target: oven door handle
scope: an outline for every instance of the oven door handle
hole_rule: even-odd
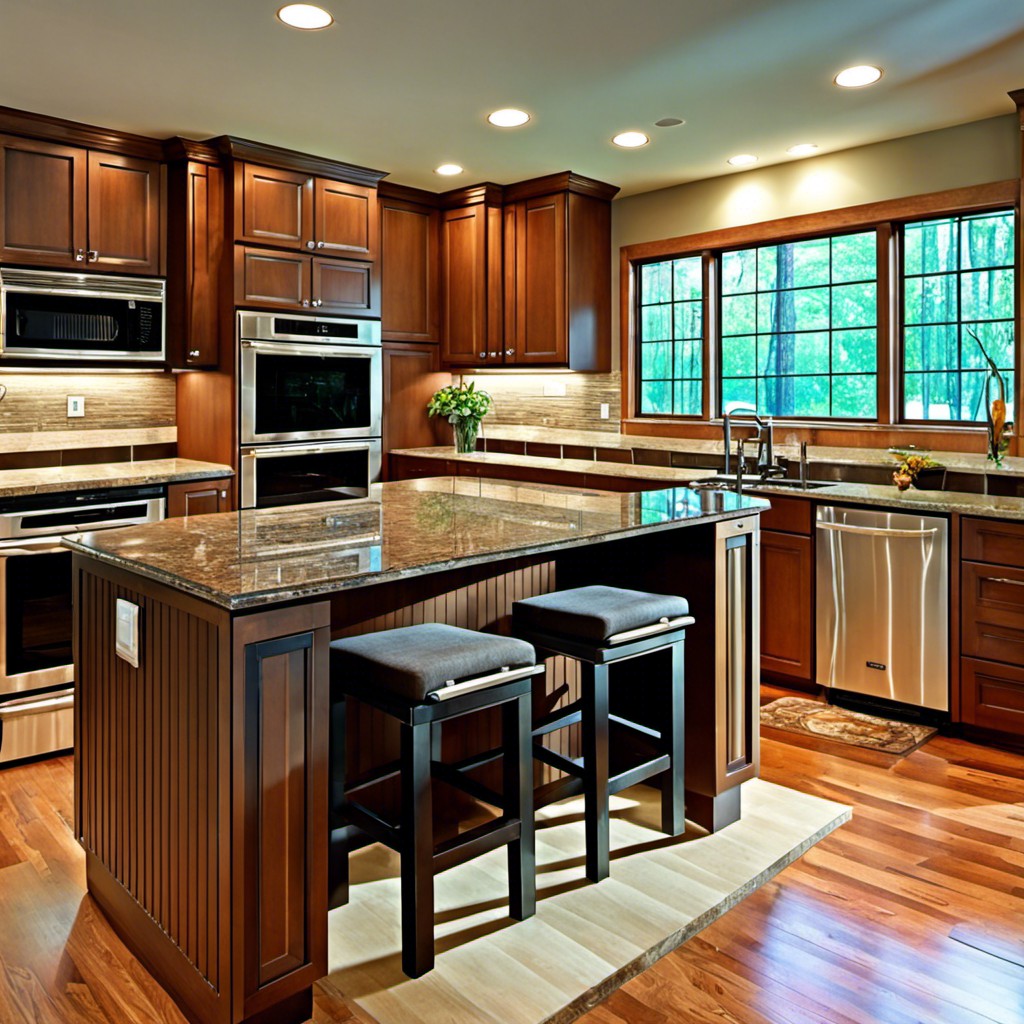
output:
[[[25,697],[0,704],[0,722],[7,721],[26,716],[72,708],[74,704],[74,692],[72,688],[30,697]]]
[[[69,549],[61,545],[61,537],[45,537],[37,541],[29,539],[19,539],[9,542],[11,546],[0,545],[0,559],[16,556],[28,556],[50,554],[65,552],[70,554]]]
[[[380,350],[364,348],[358,345],[348,345],[343,343],[325,344],[312,344],[271,342],[242,340],[240,345],[257,353],[264,353],[272,355],[298,355],[328,358],[358,358],[373,359],[380,355]]]
[[[253,459],[279,457],[295,455],[327,454],[333,452],[346,452],[371,451],[371,443],[352,443],[342,442],[335,444],[298,445],[294,444],[256,448],[244,452],[243,457]]]

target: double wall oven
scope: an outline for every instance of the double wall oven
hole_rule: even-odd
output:
[[[0,764],[69,749],[73,744],[73,714],[72,595],[71,552],[61,546],[61,537],[77,532],[133,525],[163,519],[165,512],[164,487],[152,486],[83,492],[30,495],[0,501]]]
[[[240,502],[244,509],[368,497],[370,484],[381,478],[382,358],[379,321],[239,311],[238,316],[240,449],[239,472]]]

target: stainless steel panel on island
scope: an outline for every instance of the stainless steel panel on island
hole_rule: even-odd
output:
[[[687,817],[714,830],[740,815],[738,784],[757,774],[758,513],[768,505],[755,497],[679,488],[626,494],[456,477],[378,485],[370,500],[203,516],[73,537],[77,684],[76,832],[86,851],[89,889],[128,943],[192,1018],[204,1022],[299,1022],[310,1014],[312,982],[325,973],[328,888],[328,645],[331,637],[430,620],[504,632],[513,600],[551,590],[597,582],[686,596],[697,619],[687,643]],[[350,718],[350,771],[391,760],[395,740],[367,710],[356,708]],[[115,655],[116,599],[138,605],[138,668]],[[553,658],[540,701],[549,708],[575,695],[574,663]],[[489,743],[493,723],[482,720],[472,729],[444,735],[444,755],[464,756]],[[614,683],[634,714],[643,714],[646,680],[626,663]]]

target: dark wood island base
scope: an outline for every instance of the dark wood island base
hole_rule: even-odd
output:
[[[76,639],[76,834],[86,851],[88,888],[118,932],[192,1020],[206,1024],[289,1024],[310,1018],[313,983],[327,972],[328,731],[328,647],[331,637],[428,620],[504,632],[514,599],[595,582],[686,596],[698,623],[688,633],[686,715],[687,817],[712,831],[740,815],[738,783],[757,775],[757,523],[762,501],[684,489],[626,494],[448,479],[384,485],[379,501],[206,516],[81,536],[73,541]],[[355,705],[348,714],[349,767],[357,773],[394,757],[396,738],[368,708]],[[445,755],[463,756],[492,745],[495,722],[482,717],[472,728],[444,733]],[[138,668],[115,652],[117,599],[138,607]],[[613,671],[612,686],[634,720],[644,721],[645,688],[625,661]],[[541,699],[549,708],[576,695],[571,663],[551,658]]]

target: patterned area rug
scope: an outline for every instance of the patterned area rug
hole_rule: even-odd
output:
[[[899,722],[847,710],[808,699],[784,696],[760,708],[761,725],[789,732],[816,736],[901,756],[908,754],[932,737],[938,731],[932,727]]]

